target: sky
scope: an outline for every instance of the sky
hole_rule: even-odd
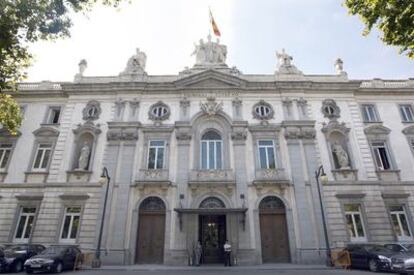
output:
[[[129,58],[137,47],[147,55],[146,71],[150,75],[177,74],[187,66],[192,68],[196,58],[190,54],[194,51],[194,43],[207,36],[211,29],[208,12],[210,6],[221,33],[220,42],[228,47],[227,63],[230,67],[235,66],[244,74],[273,74],[277,67],[276,51],[284,50],[293,57],[293,62],[304,74],[335,74],[334,62],[339,56],[344,62],[344,69],[352,79],[405,79],[414,77],[414,60],[399,54],[397,48],[383,45],[376,30],[366,37],[362,36],[364,26],[358,17],[349,15],[341,0],[131,0],[123,2],[118,8],[97,6],[87,14],[73,14],[73,25],[70,38],[53,42],[38,42],[30,46],[30,51],[36,56],[33,65],[28,71],[28,81],[32,82],[45,80],[56,81],[72,81],[74,76],[78,71],[78,64],[81,59],[86,59],[88,63],[84,76],[100,76],[117,75],[124,69]]]

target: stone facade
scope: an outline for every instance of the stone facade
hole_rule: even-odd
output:
[[[160,261],[166,264],[185,265],[191,263],[194,246],[203,235],[204,218],[221,217],[223,233],[233,246],[233,262],[243,265],[261,263],[270,259],[300,263],[323,263],[326,250],[314,171],[322,164],[329,180],[322,187],[331,248],[339,248],[353,241],[379,242],[412,239],[414,200],[413,111],[414,81],[350,80],[343,70],[343,63],[334,75],[305,75],[292,64],[292,58],[283,51],[277,54],[279,64],[275,73],[267,75],[247,75],[225,64],[227,48],[209,38],[207,42],[200,42],[196,49],[196,64],[175,75],[148,75],[145,71],[146,55],[140,51],[128,61],[125,71],[114,77],[85,77],[86,61],[82,59],[79,72],[71,83],[22,83],[17,98],[24,112],[23,124],[17,136],[11,136],[2,129],[0,135],[0,208],[0,242],[76,243],[85,251],[96,249],[105,188],[99,181],[101,169],[107,167],[111,180],[102,243],[104,264],[132,264],[143,261],[141,237],[144,216],[153,213],[162,216],[163,230]],[[273,242],[266,240],[265,215],[270,210],[282,223],[275,227],[288,244],[272,256],[266,249]],[[275,197],[273,206],[262,203],[269,197]],[[278,257],[278,253],[287,253],[287,257]],[[65,231],[74,229],[73,235]]]

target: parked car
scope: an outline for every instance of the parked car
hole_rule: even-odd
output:
[[[0,272],[4,272],[6,271],[5,266],[6,268],[6,263],[5,256],[3,251],[4,247],[2,246],[0,246]]]
[[[24,265],[26,272],[30,274],[35,271],[52,272],[60,273],[64,270],[72,270],[76,268],[77,262],[81,257],[81,252],[77,246],[71,245],[57,245],[49,247],[37,255],[27,260]]]
[[[0,270],[8,272],[19,272],[23,271],[23,266],[25,261],[29,258],[39,253],[45,249],[44,245],[36,244],[20,244],[16,245],[10,245],[6,246],[3,250],[4,257],[1,261],[1,266]]]
[[[397,243],[390,243],[384,244],[384,248],[385,247],[395,252],[414,252],[414,243],[411,243],[399,242]]]
[[[383,246],[375,244],[349,244],[345,249],[350,253],[351,263],[351,267],[353,268],[368,269],[373,272],[382,271],[391,271],[391,257],[397,253]]]

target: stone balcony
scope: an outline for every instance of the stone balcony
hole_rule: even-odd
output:
[[[140,169],[138,174],[137,175],[136,180],[136,184],[139,185],[167,185],[167,186],[171,184],[171,182],[169,179],[169,170],[167,169]]]
[[[222,183],[229,184],[235,184],[235,175],[233,170],[231,169],[215,169],[213,170],[194,170],[190,171],[189,176],[189,183],[197,184],[198,183],[213,183],[224,184]]]
[[[283,185],[287,185],[291,182],[290,181],[284,169],[256,169],[255,174],[255,178],[253,182],[254,185],[265,185],[270,184]]]

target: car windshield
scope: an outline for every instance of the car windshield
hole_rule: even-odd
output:
[[[66,249],[66,247],[50,247],[42,251],[39,255],[59,255],[63,253]]]
[[[377,245],[367,245],[365,246],[364,246],[367,251],[372,252],[391,252],[393,251],[383,246]]]
[[[406,244],[408,245],[404,245],[404,246],[408,251],[413,252],[414,252],[414,244]]]

